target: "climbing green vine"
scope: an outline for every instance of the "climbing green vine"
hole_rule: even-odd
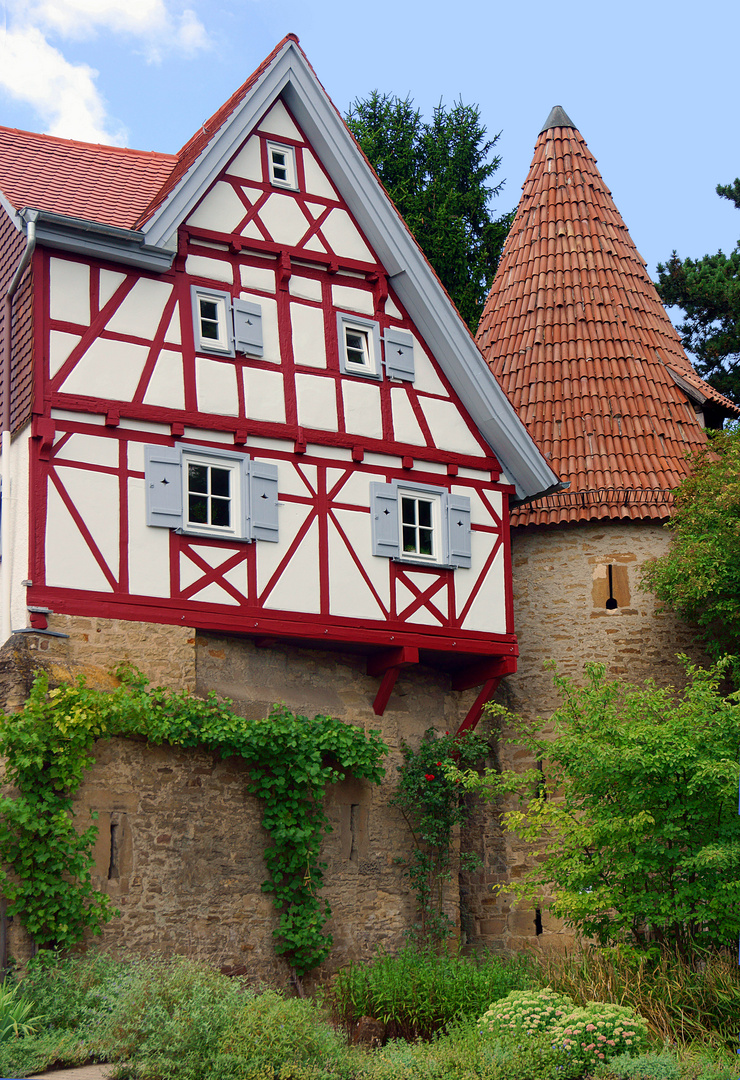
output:
[[[377,731],[368,732],[322,715],[310,720],[277,705],[265,719],[247,720],[233,713],[232,702],[150,687],[140,672],[125,667],[116,671],[122,685],[108,692],[91,689],[82,680],[50,690],[46,674],[37,675],[23,712],[0,719],[0,754],[6,758],[6,779],[17,789],[14,795],[0,797],[0,862],[12,872],[0,869],[0,885],[9,902],[7,914],[19,917],[33,940],[40,946],[69,947],[80,939],[86,927],[96,932],[115,914],[107,897],[94,889],[92,882],[92,849],[97,831],[95,824],[78,834],[73,823],[72,799],[92,761],[92,747],[98,737],[144,735],[151,743],[205,748],[224,757],[239,756],[248,764],[247,789],[262,801],[264,825],[273,842],[264,855],[270,878],[261,887],[271,894],[280,916],[275,947],[299,978],[327,957],[332,939],[321,932],[331,911],[320,895],[325,865],[320,860],[321,841],[330,828],[323,806],[324,788],[348,775],[378,783],[384,772],[380,762],[387,750]]]
[[[455,866],[471,871],[479,865],[478,857],[470,853],[454,854],[453,830],[467,823],[473,810],[470,801],[465,799],[463,788],[447,776],[447,767],[453,765],[471,769],[482,761],[488,753],[487,739],[470,730],[456,737],[447,732],[439,737],[429,728],[417,751],[403,743],[403,764],[398,767],[399,781],[391,802],[400,808],[410,829],[413,841],[413,851],[406,865],[406,875],[416,895],[420,918],[413,935],[424,945],[440,946],[452,934],[453,924],[443,909],[444,885],[451,880]]]

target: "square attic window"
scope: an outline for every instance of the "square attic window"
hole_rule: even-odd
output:
[[[297,189],[297,180],[295,151],[293,147],[268,141],[267,147],[270,182],[273,186],[295,190]]]

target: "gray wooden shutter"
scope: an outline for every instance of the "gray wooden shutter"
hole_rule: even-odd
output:
[[[390,484],[383,484],[372,482],[370,486],[371,501],[372,547],[374,555],[392,558],[400,556],[399,520],[398,515],[398,497],[396,485]]]
[[[249,489],[250,495],[251,539],[275,542],[279,541],[278,524],[278,469],[275,464],[253,461],[249,465],[250,478]]]
[[[413,338],[409,332],[396,328],[388,327],[385,332],[385,364],[386,376],[389,378],[413,382],[415,377]]]
[[[255,356],[263,356],[262,314],[261,305],[235,297],[232,304],[234,329],[234,347],[236,352],[240,352]]]
[[[145,446],[145,478],[147,517],[147,525],[169,528],[181,528],[183,515],[181,457],[179,448],[160,446]]]
[[[470,568],[472,560],[471,555],[471,501],[469,497],[449,493],[446,500],[446,512],[448,535],[448,555],[450,564],[457,567]]]

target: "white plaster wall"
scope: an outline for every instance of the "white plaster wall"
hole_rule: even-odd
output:
[[[89,265],[58,258],[50,258],[50,318],[88,326],[90,320],[89,290],[90,286]]]
[[[247,141],[232,162],[228,168],[228,173],[237,177],[249,180],[262,181],[261,148],[261,140],[256,136],[252,136]]]
[[[319,166],[312,152],[304,148],[303,157],[306,193],[325,198],[338,201],[338,195],[323,171]]]
[[[246,413],[248,418],[269,422],[285,423],[285,406],[283,377],[280,372],[261,369],[244,367],[243,372],[245,391]]]
[[[347,432],[377,439],[382,439],[382,422],[379,386],[369,382],[345,379],[342,384],[345,424]]]
[[[210,360],[202,357],[196,357],[196,378],[198,407],[201,412],[238,416],[237,373],[233,363]]]
[[[106,329],[118,333],[140,338],[151,339],[156,335],[166,302],[171,294],[172,287],[170,283],[141,277],[137,282],[112,315],[107,324]]]
[[[260,219],[267,229],[273,241],[277,243],[296,246],[309,228],[309,222],[293,196],[277,192],[273,192],[259,211]]]
[[[323,430],[337,431],[336,393],[334,380],[320,375],[296,374],[296,385],[298,412],[298,423],[302,426]]]
[[[332,301],[336,307],[362,313],[369,316],[374,315],[374,297],[371,291],[338,285],[332,285]]]
[[[56,374],[66,361],[74,348],[81,340],[81,336],[53,330],[50,332],[49,351],[49,376],[52,377]]]
[[[457,404],[450,401],[441,401],[437,399],[420,397],[420,403],[431,432],[436,447],[472,456],[483,456],[483,450],[465,422]]]
[[[145,596],[166,597],[170,596],[170,533],[168,529],[147,526],[145,480],[134,476],[128,480],[128,517],[129,539],[128,557],[129,589],[132,594]],[[143,444],[134,444],[129,446],[129,468],[144,470]]]
[[[189,225],[216,232],[227,233],[235,232],[238,226],[246,215],[247,211],[244,205],[231,185],[223,181],[218,181],[187,220]]]
[[[326,357],[323,309],[299,303],[291,303],[290,307],[292,331],[292,343],[295,362],[301,365],[322,368],[326,368]]]
[[[74,367],[61,386],[62,392],[115,400],[131,401],[136,390],[148,355],[148,346],[104,338],[96,338]]]
[[[233,269],[230,261],[223,259],[218,259],[202,256],[188,255],[186,262],[186,273],[193,276],[233,284]]]
[[[278,100],[265,116],[258,129],[263,132],[296,141],[302,141],[301,134],[293,122],[282,101]]]
[[[276,289],[275,280],[275,272],[268,268],[255,267],[244,265],[240,267],[240,277],[242,286],[246,288],[256,289],[267,292],[275,293]]]
[[[324,236],[336,254],[359,261],[374,262],[374,258],[348,213],[343,208],[334,208],[321,227]]]

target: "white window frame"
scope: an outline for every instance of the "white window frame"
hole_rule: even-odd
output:
[[[291,146],[273,141],[267,141],[267,147],[268,167],[270,184],[275,187],[292,190],[298,190],[295,148]],[[274,160],[273,153],[284,154],[284,163],[279,165]],[[286,174],[284,178],[276,175],[275,168],[284,169]]]
[[[442,492],[435,493],[411,486],[405,487],[399,484],[397,492],[398,504],[399,534],[399,559],[403,561],[410,561],[435,565],[442,563],[445,550],[442,523]],[[422,502],[431,506],[431,524],[432,554],[426,554],[418,550],[419,529],[425,527],[418,524],[414,526],[417,533],[417,550],[407,551],[404,546],[404,534],[403,503],[404,497],[413,501],[417,507],[416,517],[418,523],[418,504]]]
[[[234,356],[233,335],[233,318],[231,310],[232,300],[230,293],[201,286],[193,285],[191,290],[195,345],[196,351],[221,355]],[[204,337],[202,331],[201,299],[217,304],[217,322],[219,329],[219,340]]]
[[[225,537],[242,538],[243,459],[229,456],[183,449],[182,454],[183,518],[182,533],[216,537]],[[191,464],[220,469],[228,471],[230,491],[229,497],[230,509],[230,526],[211,525],[192,521],[189,515],[189,468]],[[209,500],[214,496],[208,495]]]
[[[337,312],[337,331],[340,368],[344,374],[379,380],[382,378],[380,361],[381,355],[379,326],[376,321],[361,318],[353,315]],[[363,337],[366,347],[367,363],[361,364],[349,359],[347,333],[357,332]]]

